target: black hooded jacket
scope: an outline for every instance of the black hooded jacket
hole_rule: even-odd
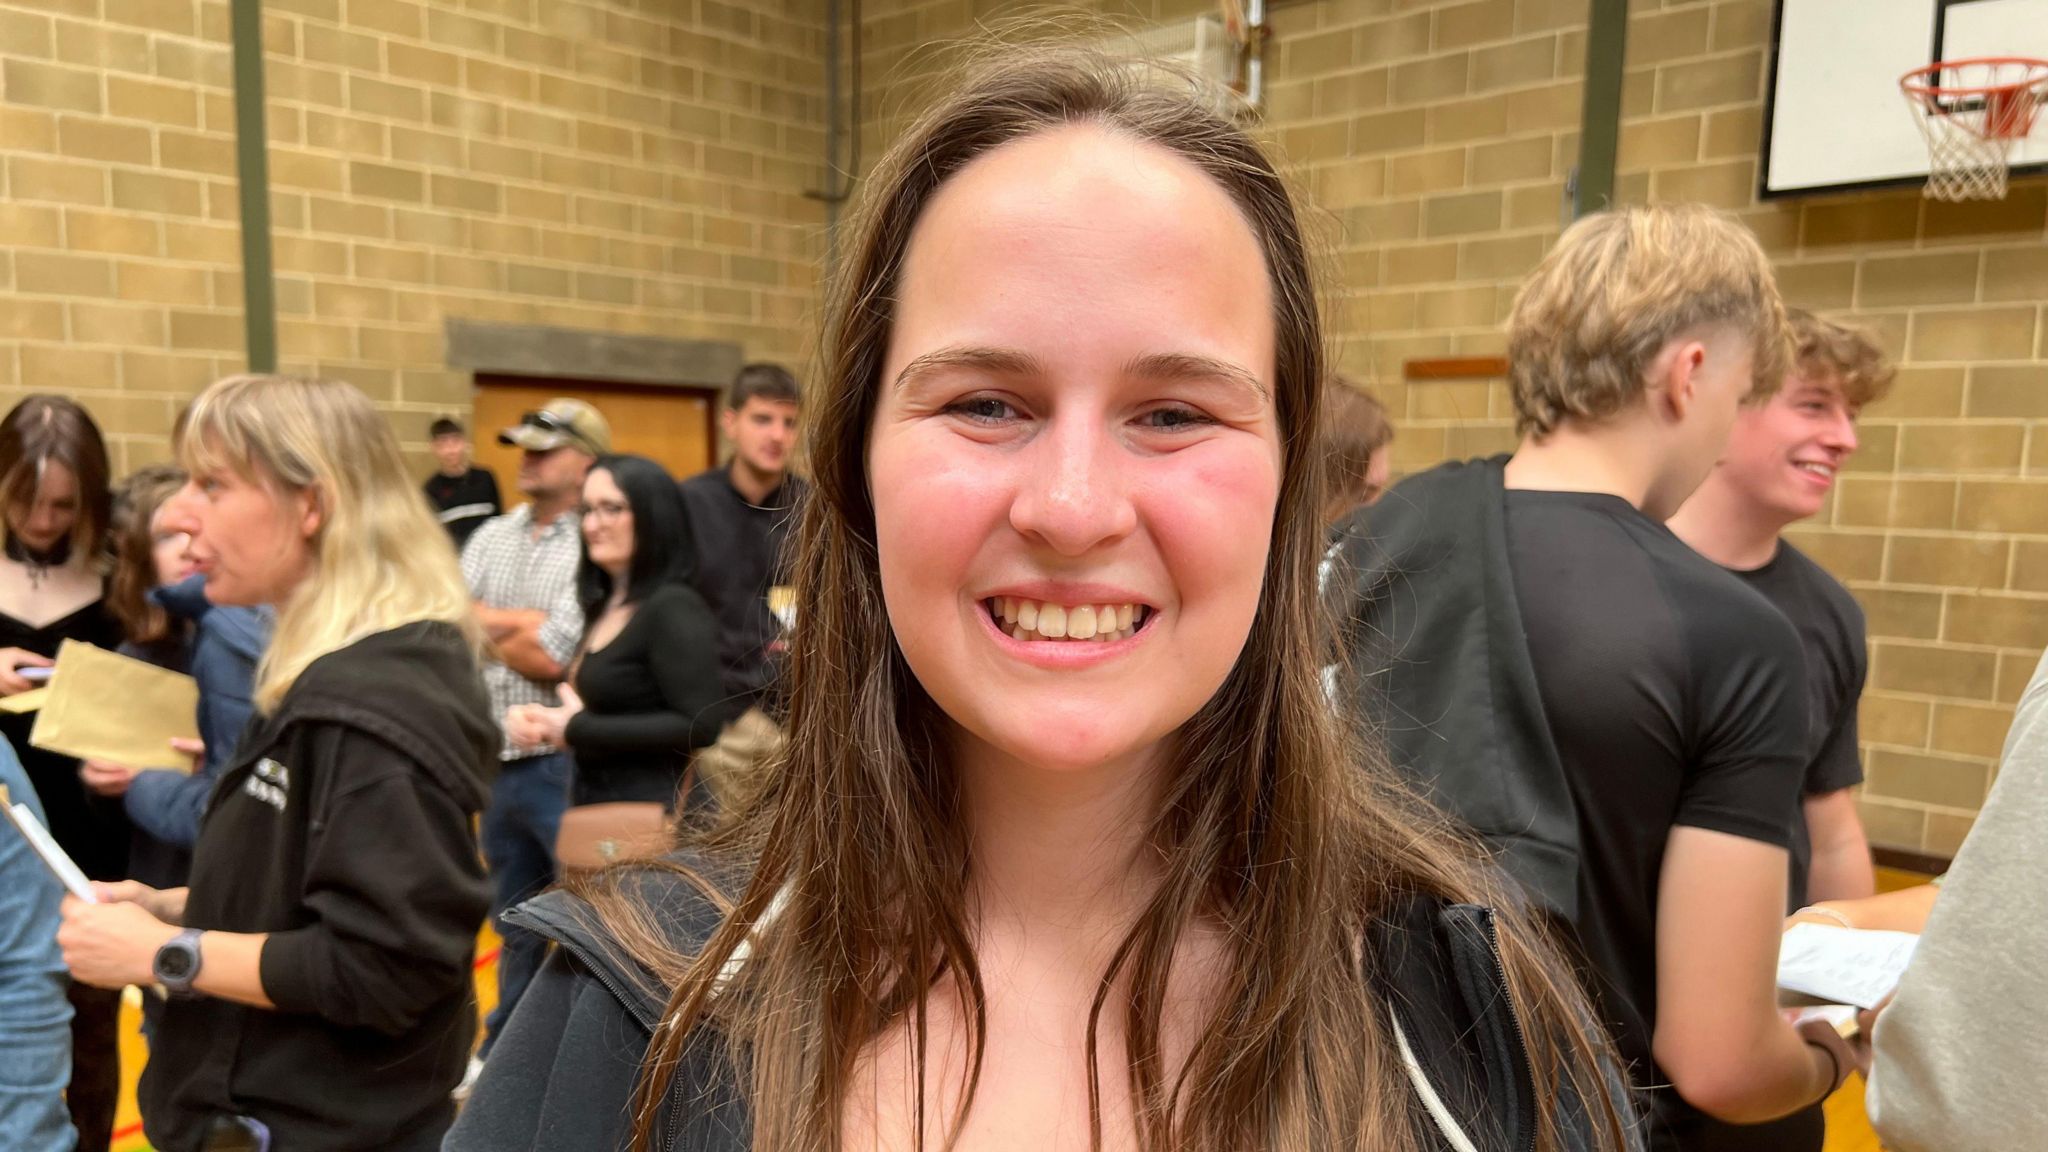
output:
[[[1580,846],[1576,809],[1537,686],[1508,559],[1503,475],[1507,456],[1444,465],[1405,479],[1375,505],[1358,510],[1335,528],[1328,593],[1337,603],[1345,660],[1340,705],[1378,728],[1392,764],[1436,804],[1483,837],[1499,855],[1501,866],[1543,907],[1571,922],[1577,915]]]
[[[506,919],[557,944],[498,1039],[474,1093],[444,1146],[444,1152],[621,1152],[630,1148],[632,1095],[655,1024],[666,1009],[667,991],[650,971],[627,956],[588,904],[560,890],[516,907]],[[1408,1073],[1418,1092],[1413,1115],[1422,1148],[1442,1152],[1460,1148],[1432,1116],[1431,1099],[1476,1152],[1523,1152],[1536,1146],[1537,1103],[1522,1023],[1505,986],[1491,910],[1417,896],[1403,900],[1373,924],[1367,978],[1389,1007],[1417,1061]],[[720,1037],[708,1028],[693,1035],[668,1089],[652,1147],[661,1152],[744,1152],[751,1147],[751,1113]],[[687,956],[700,950],[721,921],[719,909],[682,876],[649,868],[635,875],[637,901],[668,934],[670,947]],[[1565,1150],[1601,1148],[1569,1092],[1559,1120]],[[1610,1089],[1625,1109],[1627,1089],[1610,1073]]]
[[[147,1136],[163,1152],[198,1149],[213,1115],[236,1112],[264,1122],[285,1152],[408,1152],[435,1148],[453,1113],[448,1094],[461,1079],[476,1028],[471,961],[490,898],[472,827],[487,798],[499,740],[473,654],[457,629],[444,623],[415,623],[369,636],[309,664],[271,715],[255,718],[212,794],[194,858],[184,924],[204,930],[269,934],[259,961],[262,985],[275,1011],[203,997],[170,1002],[139,1090]]]

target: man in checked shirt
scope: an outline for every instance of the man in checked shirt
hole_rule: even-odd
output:
[[[584,623],[576,586],[582,539],[575,510],[591,462],[610,451],[610,432],[604,417],[583,401],[558,397],[498,435],[500,442],[524,450],[517,485],[530,502],[484,523],[468,540],[462,552],[462,570],[496,658],[485,661],[484,677],[499,724],[514,705],[558,703],[556,689],[582,633]],[[541,962],[546,944],[540,938],[502,923],[503,912],[555,882],[554,842],[567,803],[571,761],[564,749],[519,749],[506,740],[501,749],[501,765],[482,824],[482,848],[494,882],[492,917],[503,940],[499,963],[499,1002],[486,1019],[482,1059]]]

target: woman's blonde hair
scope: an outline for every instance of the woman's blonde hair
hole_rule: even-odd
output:
[[[1668,342],[1702,326],[1724,325],[1746,334],[1753,348],[1754,395],[1767,396],[1780,385],[1790,354],[1786,315],[1767,256],[1748,229],[1725,213],[1693,203],[1621,207],[1587,216],[1569,227],[1517,293],[1508,322],[1508,363],[1519,434],[1547,435],[1568,419],[1599,421],[1620,412],[1644,393],[1649,365]]]
[[[280,495],[311,492],[322,517],[312,542],[313,569],[279,606],[272,642],[258,672],[256,702],[261,711],[272,711],[308,664],[369,635],[416,621],[441,621],[457,627],[480,649],[481,637],[453,547],[412,482],[391,429],[362,393],[346,383],[317,378],[253,374],[228,377],[210,386],[192,403],[180,449],[183,464],[196,476],[223,470]]]

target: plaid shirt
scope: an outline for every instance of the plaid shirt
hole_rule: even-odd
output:
[[[580,639],[585,621],[575,588],[582,547],[577,517],[566,512],[556,517],[536,535],[529,505],[523,505],[509,513],[488,520],[473,533],[461,552],[462,571],[472,598],[492,608],[543,609],[548,613],[539,633],[539,643],[551,658],[566,665]],[[496,721],[502,728],[506,712],[515,704],[558,704],[553,686],[537,684],[495,660],[485,660],[484,675]],[[532,750],[516,749],[507,738],[501,748],[501,760],[512,760],[537,754]]]

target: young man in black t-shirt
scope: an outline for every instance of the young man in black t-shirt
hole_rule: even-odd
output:
[[[1783,528],[1820,512],[1841,468],[1858,447],[1856,422],[1861,409],[1887,391],[1895,372],[1867,333],[1797,310],[1790,316],[1795,348],[1793,371],[1777,394],[1746,407],[1738,417],[1724,458],[1669,524],[1673,531],[1701,554],[1732,571],[1771,602],[1794,625],[1805,649],[1809,711],[1808,756],[1802,774],[1801,804],[1791,823],[1792,867],[1788,901],[1795,909],[1816,901],[1866,898],[1875,892],[1873,861],[1851,789],[1863,779],[1858,748],[1857,710],[1868,667],[1863,613],[1846,588],[1780,535]]]
[[[500,493],[494,476],[487,470],[471,465],[470,444],[462,426],[452,419],[444,417],[434,421],[430,428],[432,449],[440,469],[425,482],[424,491],[439,520],[449,532],[458,552],[476,528],[501,512]]]
[[[1854,1062],[1844,1042],[1824,1025],[1796,1031],[1775,1009],[1775,971],[1788,865],[1788,821],[1805,757],[1801,653],[1791,627],[1761,596],[1687,547],[1662,525],[1713,467],[1741,404],[1759,381],[1767,392],[1784,374],[1784,314],[1763,252],[1740,224],[1702,207],[1652,205],[1586,217],[1567,231],[1518,295],[1508,326],[1509,368],[1522,442],[1513,457],[1449,464],[1410,478],[1339,527],[1349,596],[1346,642],[1362,710],[1385,733],[1393,763],[1498,849],[1504,868],[1574,931],[1593,991],[1635,1085],[1648,1093],[1650,1145],[1657,1150],[1821,1148],[1818,1107]],[[1737,1127],[1794,1115],[1790,1126]]]

